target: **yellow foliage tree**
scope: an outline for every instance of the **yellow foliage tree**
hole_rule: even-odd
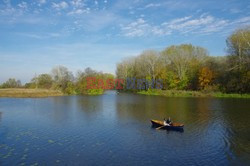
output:
[[[204,67],[202,68],[201,69],[199,75],[199,85],[201,89],[205,89],[209,87],[209,84],[210,86],[213,80],[214,76],[213,70],[212,72],[208,67]]]

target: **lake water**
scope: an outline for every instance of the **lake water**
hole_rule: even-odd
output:
[[[123,93],[117,94],[113,91],[108,91],[105,95],[99,96],[73,96],[42,98],[0,98],[0,165],[120,165],[236,165],[250,165],[250,99],[226,99],[204,98],[171,98],[156,96],[147,96]],[[171,115],[172,121],[180,122],[185,124],[184,131],[180,132],[178,131],[156,130],[151,127],[150,119],[162,119]]]

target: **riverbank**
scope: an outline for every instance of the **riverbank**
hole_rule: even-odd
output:
[[[39,89],[32,89],[16,88],[11,88],[7,89],[0,89],[0,97],[12,97],[23,98],[27,97],[32,98],[46,97],[57,96],[61,96],[66,95],[61,92],[62,91],[55,90]]]
[[[207,92],[207,93],[199,91],[193,91],[173,90],[160,90],[154,89],[152,90],[136,92],[139,94],[144,95],[151,95],[171,97],[206,97],[227,98],[250,98],[250,94],[229,94],[218,92]],[[0,97],[7,97],[28,98],[36,98],[45,97],[60,96],[64,96],[68,95],[58,90],[39,89],[35,89],[15,88],[9,88],[7,89],[0,89]],[[90,90],[89,92],[84,95],[102,95],[104,91],[102,90]]]
[[[250,98],[250,94],[229,94],[218,92],[210,92],[192,91],[174,90],[159,90],[156,89],[152,90],[136,92],[139,94],[146,95],[155,95],[159,96],[174,97],[207,97],[224,98]]]

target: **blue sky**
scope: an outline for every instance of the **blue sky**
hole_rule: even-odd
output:
[[[115,73],[116,63],[129,56],[133,56],[137,55],[146,49],[152,49],[161,50],[168,46],[175,44],[189,43],[207,48],[210,54],[214,56],[221,56],[226,54],[226,45],[225,41],[228,35],[233,32],[236,28],[243,27],[250,24],[250,1],[248,0],[179,0],[122,0],[118,1],[112,0],[24,0],[0,0],[0,82],[6,81],[8,78],[13,77],[19,79],[24,83],[28,81],[36,74],[49,73],[54,66],[63,65],[67,67],[73,72],[89,67],[106,72]]]

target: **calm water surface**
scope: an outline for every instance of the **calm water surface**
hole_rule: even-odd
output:
[[[117,94],[112,91],[108,91],[105,95],[99,96],[76,96],[41,98],[0,98],[0,165],[104,165],[185,165],[250,165],[250,99],[223,99],[201,98],[171,98],[152,96],[148,96],[129,94]],[[174,131],[158,130],[151,128],[150,119],[162,119],[171,115],[173,121],[184,123],[185,127],[183,132]]]

